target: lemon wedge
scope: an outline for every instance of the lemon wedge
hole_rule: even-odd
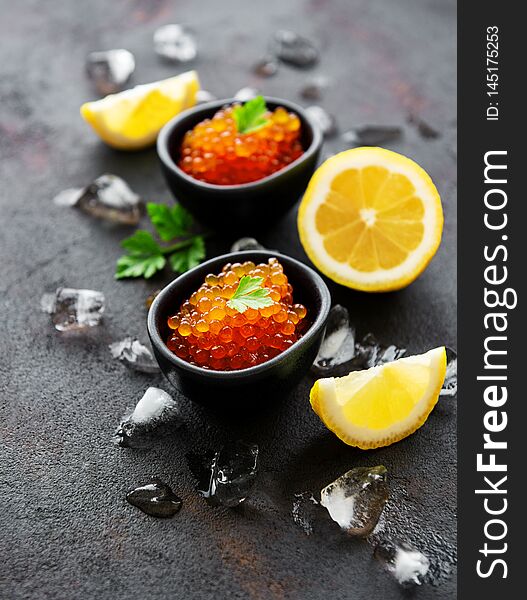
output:
[[[182,111],[194,105],[196,101],[196,94],[200,86],[196,71],[190,71],[171,78],[135,87],[93,102],[84,103],[80,110],[82,116],[92,127],[102,140],[114,148],[125,150],[134,150],[144,148],[154,143],[161,128],[171,119]]]
[[[444,381],[446,370],[446,353],[444,347],[438,347],[424,354],[402,358],[390,363],[365,370],[353,372],[341,378],[326,378],[317,380],[310,391],[310,401],[313,409],[327,427],[347,444],[364,449],[370,449],[389,445],[406,437],[423,425],[437,402]]]
[[[317,170],[311,180],[301,203],[298,215],[298,228],[301,241],[308,256],[320,271],[336,282],[357,290],[377,292],[400,289],[415,280],[426,267],[439,247],[443,225],[443,211],[438,191],[427,173],[413,161],[397,153],[381,148],[363,147],[345,151],[329,158]]]

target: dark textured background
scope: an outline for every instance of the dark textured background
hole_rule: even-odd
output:
[[[55,207],[50,199],[64,187],[86,183],[105,171],[121,175],[147,199],[170,201],[153,150],[132,154],[114,152],[99,142],[78,115],[79,104],[95,96],[84,74],[84,57],[91,50],[126,47],[137,55],[136,84],[167,77],[182,70],[162,63],[153,53],[151,41],[154,28],[171,21],[193,24],[201,44],[196,65],[204,87],[221,98],[246,85],[256,85],[268,94],[298,100],[298,90],[311,73],[324,73],[333,79],[322,105],[337,115],[341,129],[369,123],[405,126],[404,139],[389,146],[418,160],[435,179],[445,204],[445,228],[442,246],[426,273],[406,290],[386,295],[365,295],[331,286],[334,298],[349,307],[360,334],[372,331],[385,343],[395,342],[416,353],[444,343],[455,346],[456,310],[455,2],[431,0],[300,0],[253,2],[126,0],[85,2],[0,0],[0,153],[2,352],[0,359],[3,505],[0,511],[2,598],[136,598],[391,599],[406,596],[373,556],[368,543],[305,535],[290,518],[293,493],[320,488],[353,465],[385,464],[411,518],[432,539],[436,533],[447,543],[456,543],[456,401],[442,399],[422,430],[395,446],[367,453],[346,447],[323,427],[307,404],[310,376],[279,406],[235,424],[184,406],[185,427],[150,450],[121,450],[112,444],[111,435],[122,414],[133,406],[149,384],[168,386],[161,378],[133,374],[111,359],[106,344],[129,333],[146,339],[144,298],[167,280],[114,282],[113,273],[120,241],[130,230],[105,225],[73,210]],[[261,476],[253,498],[239,511],[211,509],[195,493],[184,455],[191,448],[203,448],[240,435],[261,445]],[[62,285],[103,290],[108,304],[103,327],[84,336],[60,336],[38,310],[40,294]],[[250,65],[263,54],[270,33],[286,26],[314,38],[323,50],[320,65],[309,73],[283,67],[277,77],[260,81],[251,74]],[[169,522],[150,518],[124,502],[125,493],[153,474],[163,477],[185,501],[181,513]],[[304,259],[291,214],[261,239],[268,246]],[[455,598],[455,574],[436,585],[417,589],[416,598]],[[438,140],[424,140],[406,121],[409,112],[418,113],[442,133]],[[208,256],[227,250],[233,240],[228,232],[209,241]],[[338,139],[325,145],[325,154],[342,148]]]

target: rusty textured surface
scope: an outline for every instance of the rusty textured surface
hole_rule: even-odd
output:
[[[367,124],[404,125],[405,137],[389,146],[417,159],[433,176],[444,199],[446,221],[442,247],[426,273],[408,289],[397,293],[369,296],[331,286],[334,299],[348,306],[361,335],[371,330],[384,342],[394,342],[416,353],[445,342],[455,348],[456,310],[455,2],[447,1],[269,0],[258,5],[238,0],[229,3],[151,0],[11,2],[0,0],[0,182],[2,273],[0,298],[2,303],[0,377],[3,505],[0,597],[11,598],[156,598],[345,599],[400,598],[406,595],[372,557],[372,548],[366,543],[306,536],[290,518],[293,493],[320,488],[352,466],[385,463],[393,482],[405,490],[417,523],[454,544],[456,533],[456,470],[455,401],[443,399],[422,430],[394,447],[366,453],[346,447],[324,429],[309,408],[306,394],[313,380],[308,376],[292,396],[258,414],[252,411],[236,421],[184,405],[185,428],[148,450],[123,450],[112,445],[111,434],[123,412],[132,407],[148,385],[166,385],[161,378],[132,374],[110,357],[106,344],[129,334],[145,338],[144,298],[170,277],[151,282],[114,282],[113,269],[126,228],[107,226],[73,210],[52,206],[51,197],[63,188],[88,182],[105,171],[119,174],[147,199],[170,201],[153,150],[132,154],[114,152],[99,143],[78,116],[78,105],[94,96],[83,70],[85,54],[94,50],[123,46],[137,55],[136,83],[163,78],[182,70],[162,63],[151,50],[153,29],[167,21],[193,24],[202,45],[196,64],[204,87],[221,98],[246,85],[257,85],[267,94],[300,100],[298,92],[309,75],[322,72],[334,80],[321,104],[337,115],[341,129]],[[212,509],[196,496],[184,454],[238,436],[261,445],[261,475],[254,495],[240,511]],[[84,336],[58,336],[38,308],[40,295],[61,285],[103,290],[109,303],[103,327]],[[286,26],[314,38],[323,50],[319,67],[306,72],[283,67],[276,77],[260,81],[249,69],[263,54],[270,33]],[[124,502],[125,493],[154,474],[166,479],[185,504],[174,520],[156,521]],[[261,239],[267,245],[304,260],[291,213]],[[423,586],[414,597],[447,600],[455,597],[455,573],[437,586]],[[406,119],[412,111],[442,132],[440,138],[426,141]],[[228,249],[233,240],[228,231],[209,240],[209,256]],[[339,150],[338,138],[324,145],[326,154]]]

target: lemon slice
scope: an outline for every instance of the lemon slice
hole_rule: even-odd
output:
[[[423,425],[437,402],[444,381],[446,370],[446,353],[444,347],[438,347],[424,354],[399,359],[393,362],[366,370],[353,372],[341,378],[326,378],[316,381],[310,392],[310,401],[313,409],[327,427],[346,443],[364,449],[370,449],[389,445],[406,437]]]
[[[321,272],[340,284],[362,291],[388,291],[402,288],[417,278],[426,267],[436,252],[441,240],[443,217],[441,202],[436,188],[428,174],[413,161],[397,153],[381,148],[362,147],[349,150],[331,157],[320,166],[312,178],[302,201],[298,215],[298,227],[301,241],[308,256]]]
[[[128,90],[108,96],[100,100],[83,104],[80,110],[82,117],[90,124],[101,139],[114,148],[128,150],[144,148],[154,143],[161,128],[172,118],[182,111],[194,105],[196,101],[196,94],[200,86],[196,71],[190,71],[174,77],[144,85],[140,85]]]

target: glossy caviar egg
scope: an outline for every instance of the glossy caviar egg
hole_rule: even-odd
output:
[[[233,113],[238,103],[220,110],[210,119],[205,119],[185,134],[180,151],[179,167],[192,177],[210,183],[220,185],[233,185],[247,183],[261,179],[285,167],[302,155],[303,151],[300,140],[301,126],[299,117],[281,107],[265,114],[268,123],[259,129],[243,134],[238,132]],[[237,276],[237,270],[233,269],[233,274]],[[227,277],[232,280],[230,272]]]
[[[307,310],[302,304],[293,304],[293,290],[281,265],[276,258],[270,258],[267,264],[256,265],[249,261],[243,264],[227,265],[220,274],[209,274],[202,285],[181,306],[178,312],[168,317],[169,334],[166,346],[178,357],[190,363],[204,368],[218,370],[239,370],[263,363],[287,349],[301,337],[306,328]],[[242,313],[226,304],[237,288],[243,276],[261,277],[262,287],[270,290],[269,297],[273,304],[258,309],[249,307]],[[228,288],[229,294],[223,293]]]

